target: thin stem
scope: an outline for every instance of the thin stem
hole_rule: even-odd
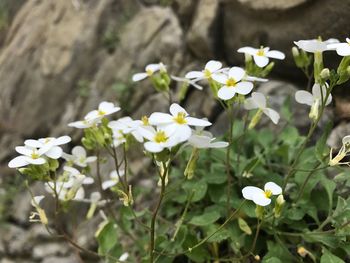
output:
[[[233,109],[232,105],[226,110],[229,120],[229,138],[228,136],[229,146],[227,147],[226,154],[226,160],[225,167],[226,165],[227,183],[227,201],[226,199],[227,205],[227,215],[229,215],[230,211],[231,192],[232,182],[232,178],[230,170],[230,156],[232,143],[233,123],[233,114],[232,109]]]
[[[150,232],[150,253],[149,251],[150,259],[150,263],[152,263],[154,262],[154,258],[155,238],[155,225],[158,213],[162,203],[164,196],[166,185],[165,185],[167,170],[168,172],[168,167],[163,163],[163,173],[164,174],[160,175],[161,183],[161,189],[158,201],[156,206],[153,212],[151,221]]]

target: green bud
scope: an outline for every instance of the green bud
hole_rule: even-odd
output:
[[[285,200],[282,194],[278,196],[276,200],[275,206],[273,212],[274,210],[274,215],[277,219],[278,218],[281,216],[282,209],[285,203]]]
[[[258,219],[263,219],[265,210],[264,211],[264,207],[262,206],[257,205],[255,211],[256,215]]]
[[[309,116],[311,120],[316,121],[318,118],[319,114],[320,100],[318,99],[316,99],[311,107],[310,111]]]
[[[184,176],[189,180],[193,178],[195,171],[197,163],[199,156],[199,150],[197,148],[193,148],[190,158],[187,164],[186,168],[184,172]]]
[[[300,55],[300,53],[297,47],[294,46],[292,49],[292,52],[294,59],[298,59]]]
[[[325,68],[321,71],[320,76],[323,81],[324,81],[329,79],[330,77],[330,70],[327,68]]]
[[[248,129],[253,129],[259,122],[262,116],[262,112],[263,113],[261,109],[258,109],[258,110],[255,114],[251,120],[249,124]]]

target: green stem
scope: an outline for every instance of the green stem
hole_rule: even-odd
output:
[[[230,156],[232,143],[233,123],[234,122],[233,117],[233,109],[232,105],[227,109],[226,113],[227,112],[229,120],[229,135],[228,139],[229,145],[227,148],[226,153],[226,160],[225,167],[226,165],[227,183],[227,201],[226,199],[227,205],[227,216],[229,215],[231,204],[231,192],[232,182],[232,178],[230,170]]]

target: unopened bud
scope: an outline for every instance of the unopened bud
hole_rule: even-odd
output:
[[[297,252],[301,257],[305,257],[308,253],[308,251],[302,246],[301,246],[297,249]]]
[[[260,261],[260,259],[261,259],[259,255],[255,255],[254,258],[256,261]]]
[[[311,109],[309,115],[310,119],[314,121],[316,121],[318,117],[319,113],[320,100],[318,99],[316,99],[311,107]]]
[[[190,158],[187,164],[186,168],[184,172],[185,177],[188,179],[192,179],[194,175],[197,163],[197,161],[199,157],[199,150],[197,148],[193,148]]]
[[[293,57],[296,59],[300,56],[300,53],[297,47],[293,47],[292,50]]]
[[[285,202],[283,195],[282,194],[278,196],[276,200],[275,206],[273,210],[274,211],[274,215],[277,219],[278,218],[281,216],[282,209]]]
[[[325,80],[329,79],[330,75],[330,72],[328,68],[325,68],[321,71],[320,76],[323,80]]]
[[[278,196],[276,200],[277,204],[279,205],[283,205],[285,202],[284,196],[282,194]]]

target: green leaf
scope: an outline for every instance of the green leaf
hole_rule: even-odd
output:
[[[320,263],[343,263],[346,261],[344,261],[330,252],[329,250],[325,249],[324,250],[324,251],[320,261]]]
[[[238,223],[239,227],[242,231],[248,235],[251,235],[252,234],[252,230],[251,229],[245,220],[241,218],[238,218]]]
[[[194,190],[194,194],[192,198],[192,202],[196,202],[199,201],[204,198],[205,195],[207,191],[208,186],[204,179],[200,180],[196,180],[186,181],[182,186],[182,187],[187,193],[192,193],[192,190]],[[185,198],[187,196],[186,194]]]
[[[220,217],[220,213],[216,211],[208,211],[203,214],[198,216],[194,216],[190,221],[189,223],[195,225],[199,226],[203,226],[211,224],[217,221]]]
[[[326,143],[330,133],[333,126],[331,122],[329,122],[326,126],[323,133],[321,137],[317,142],[315,148],[315,154],[318,160],[323,163],[324,161],[324,157],[328,155],[328,147]]]
[[[282,263],[282,262],[279,258],[275,257],[271,257],[267,259],[265,261],[265,259],[261,262],[266,263]]]
[[[98,245],[99,245],[98,249],[98,253],[101,255],[107,255],[117,243],[117,231],[116,224],[113,222],[109,222],[104,225],[104,226],[100,231],[97,236]]]
[[[321,183],[325,189],[326,190],[329,202],[329,208],[331,208],[333,203],[333,193],[336,187],[336,183],[332,180],[329,179],[325,177],[323,177],[321,181]]]

